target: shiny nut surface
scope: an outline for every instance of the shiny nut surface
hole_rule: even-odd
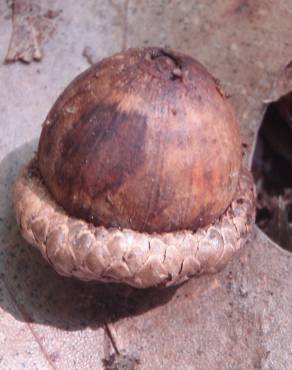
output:
[[[235,194],[241,160],[241,151],[239,131],[231,106],[214,79],[203,66],[192,58],[166,49],[149,48],[145,49],[131,49],[102,61],[80,75],[68,86],[55,103],[44,124],[38,150],[38,165],[46,185],[55,199],[70,215],[84,219],[98,226],[126,228],[142,232],[165,232],[187,229],[195,230],[212,222],[225,211]]]

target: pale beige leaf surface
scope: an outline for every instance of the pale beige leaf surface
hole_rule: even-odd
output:
[[[221,82],[224,89],[230,94],[240,122],[243,138],[250,154],[255,134],[265,109],[265,101],[276,98],[292,86],[286,80],[292,77],[285,68],[291,59],[292,0],[274,1],[270,0],[180,1],[128,1],[82,0],[74,2],[55,0],[53,6],[63,11],[55,20],[56,30],[45,43],[45,56],[41,62],[24,65],[19,63],[0,66],[1,95],[0,100],[1,121],[0,126],[0,325],[0,369],[103,369],[105,359],[115,360],[113,347],[104,328],[107,322],[117,347],[125,356],[124,364],[130,365],[136,363],[133,359],[139,357],[141,369],[290,369],[292,361],[291,334],[292,318],[292,256],[271,242],[256,228],[239,256],[223,271],[217,275],[194,279],[176,290],[156,291],[132,291],[116,286],[89,285],[60,277],[45,263],[37,252],[22,240],[17,229],[11,207],[10,186],[17,171],[33,154],[44,118],[53,102],[69,81],[89,65],[82,53],[89,46],[96,60],[130,46],[153,45],[168,45],[190,54],[204,63]],[[7,4],[3,1],[0,5],[0,59],[5,60],[12,29]]]

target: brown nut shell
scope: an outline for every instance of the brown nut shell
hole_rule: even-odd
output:
[[[55,103],[44,124],[38,151],[38,165],[43,178],[54,199],[72,216],[84,219],[98,226],[126,228],[142,232],[167,232],[187,229],[194,230],[211,223],[225,211],[235,194],[241,162],[241,146],[238,126],[231,107],[216,81],[201,64],[190,57],[173,51],[156,48],[131,49],[102,61],[83,73],[72,82]]]
[[[94,280],[110,282],[123,282],[135,287],[142,288],[153,286],[168,286],[178,284],[195,275],[206,273],[214,273],[222,268],[245,241],[249,230],[254,221],[255,214],[253,181],[249,171],[242,169],[234,198],[227,210],[213,223],[195,232],[185,230],[181,231],[156,234],[143,233],[125,229],[99,227],[68,215],[56,202],[50,194],[40,175],[35,159],[23,170],[15,182],[13,193],[13,198],[18,224],[25,239],[39,249],[46,260],[62,275],[73,276],[85,280]]]

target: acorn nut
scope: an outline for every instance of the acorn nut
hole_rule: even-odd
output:
[[[103,60],[90,68],[73,80],[56,101],[44,122],[36,157],[22,170],[14,185],[13,196],[18,223],[25,239],[39,249],[45,258],[61,274],[87,280],[122,282],[135,287],[168,286],[180,283],[192,276],[219,271],[244,243],[255,216],[253,180],[248,170],[243,168],[239,128],[232,108],[218,83],[200,63],[190,57],[168,49],[146,48],[128,50]]]

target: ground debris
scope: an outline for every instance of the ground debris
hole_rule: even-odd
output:
[[[104,368],[107,370],[135,370],[139,368],[138,366],[140,362],[139,358],[135,355],[131,355],[124,353],[114,353],[109,356],[109,358],[103,360]]]
[[[43,55],[41,47],[42,43],[50,36],[55,29],[55,24],[53,19],[59,15],[60,11],[56,11],[42,6],[37,1],[31,0],[14,0],[12,3],[12,10],[13,14],[12,18],[13,24],[13,29],[7,54],[4,62],[10,62],[21,61],[25,63],[29,63],[33,61],[37,61],[41,60]]]

